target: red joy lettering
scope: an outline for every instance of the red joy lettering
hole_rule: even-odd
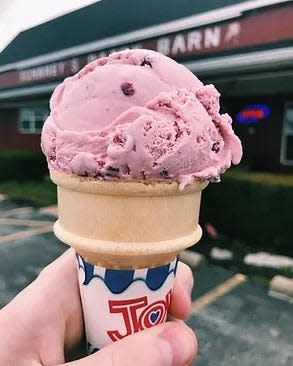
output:
[[[122,334],[117,330],[112,330],[107,332],[113,342],[121,339],[131,334],[140,330],[140,329],[137,317],[137,309],[144,307],[148,304],[146,296],[140,298],[128,300],[110,300],[108,301],[110,313],[121,313],[123,317],[126,329],[126,333]]]
[[[166,320],[171,301],[171,289],[167,294],[165,298],[165,300],[160,300],[153,303],[146,307],[141,314],[139,318],[139,322],[141,330],[149,328],[157,324],[163,323]]]
[[[146,329],[158,324],[162,323],[166,318],[167,313],[166,309],[165,302],[166,301],[162,300],[149,305],[149,306],[144,309],[139,318],[139,322],[141,326],[141,329]],[[152,316],[154,316],[153,318],[152,320]]]
[[[112,341],[116,341],[121,339],[131,334],[150,327],[165,321],[167,316],[171,301],[171,289],[166,295],[164,300],[160,300],[148,305],[147,296],[142,297],[134,299],[126,300],[109,300],[108,302],[110,313],[121,314],[123,318],[125,325],[126,333],[122,335],[118,329],[114,330],[106,331]],[[138,317],[138,310],[144,308],[140,315]]]

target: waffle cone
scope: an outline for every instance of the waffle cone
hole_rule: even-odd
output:
[[[180,192],[178,182],[173,180],[157,181],[126,181],[116,180],[108,181],[62,173],[54,171],[51,174],[51,178],[58,187],[58,209],[59,219],[54,226],[55,235],[62,241],[72,247],[90,263],[108,268],[124,269],[156,267],[170,262],[184,249],[193,245],[200,239],[202,232],[198,222],[201,194],[206,184],[195,182]]]

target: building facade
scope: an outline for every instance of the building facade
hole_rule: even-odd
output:
[[[75,73],[92,60],[123,48],[147,48],[156,50],[181,62],[206,83],[214,83],[222,95],[222,110],[228,112],[234,120],[234,128],[242,140],[244,149],[244,161],[250,168],[259,170],[293,172],[293,6],[290,1],[275,0],[225,1],[225,7],[220,1],[191,2],[187,0],[170,0],[167,12],[157,0],[145,1],[142,8],[136,0],[117,2],[107,0],[89,6],[23,32],[0,54],[0,149],[16,149],[39,150],[41,127],[49,112],[48,102],[53,89],[65,78]]]

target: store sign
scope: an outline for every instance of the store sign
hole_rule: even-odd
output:
[[[236,119],[238,123],[244,124],[248,124],[257,123],[257,122],[266,118],[271,114],[271,110],[269,106],[265,104],[251,104],[249,105],[248,105],[244,108],[236,115]]]
[[[293,12],[293,6],[287,6],[269,9],[255,14],[247,14],[247,16],[221,23],[186,30],[147,39],[142,39],[135,43],[126,43],[113,48],[108,48],[71,58],[24,69],[16,70],[0,74],[0,88],[57,80],[63,79],[74,74],[89,62],[97,58],[106,56],[113,52],[128,48],[140,48],[151,49],[162,53],[177,60],[184,60],[190,58],[234,50],[240,50],[248,47],[252,47],[284,41],[288,41],[292,40],[293,30],[293,24],[292,20]],[[276,19],[283,19],[278,23]]]
[[[241,30],[241,22],[233,22],[232,23],[199,29],[168,36],[162,37],[154,41],[149,42],[147,46],[156,49],[157,51],[174,58],[182,56],[196,55],[202,53],[211,52],[214,50],[218,50],[235,47],[239,42],[239,38]]]

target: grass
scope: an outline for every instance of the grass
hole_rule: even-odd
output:
[[[248,170],[241,168],[234,168],[224,174],[223,179],[224,181],[226,176],[237,180],[246,180],[250,182],[257,183],[264,183],[270,185],[277,185],[289,187],[293,187],[293,174],[275,174],[263,172],[252,172]]]
[[[40,180],[14,181],[12,180],[8,181],[0,182],[0,193],[7,195],[10,199],[19,201],[19,200],[27,202],[31,206],[36,207],[40,207],[49,205],[56,204],[57,200],[56,193],[56,186],[47,178]]]

